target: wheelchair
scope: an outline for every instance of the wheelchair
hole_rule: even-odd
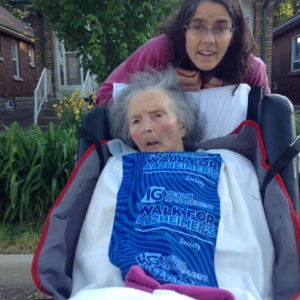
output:
[[[40,290],[50,294],[54,300],[65,300],[70,296],[72,285],[72,272],[76,246],[84,217],[88,207],[88,201],[61,201],[63,197],[80,199],[83,193],[85,198],[90,198],[93,192],[93,188],[109,154],[105,148],[100,145],[99,141],[105,141],[110,140],[107,117],[107,107],[96,107],[90,111],[83,121],[82,126],[86,134],[79,136],[76,161],[76,168],[81,168],[81,163],[84,159],[101,161],[93,168],[89,167],[81,172],[82,174],[89,173],[89,177],[79,179],[72,173],[69,181],[52,208],[46,221],[38,247],[32,264],[32,276],[35,283]],[[265,148],[268,165],[276,167],[271,171],[271,179],[279,173],[291,202],[293,210],[299,221],[300,213],[298,167],[298,159],[297,154],[300,147],[300,141],[296,134],[294,111],[291,102],[284,96],[272,94],[264,96],[263,87],[253,87],[249,93],[248,102],[247,120],[254,121],[259,127]],[[300,293],[300,271],[294,281],[299,281],[288,296],[279,296],[274,299],[296,299]],[[55,226],[59,236],[48,234],[53,219],[59,220]],[[63,246],[52,245],[48,247],[44,247],[45,242],[51,244],[55,238],[64,239]],[[47,261],[47,266],[60,265],[57,269],[45,273],[42,265]],[[91,147],[97,150],[92,155],[88,156],[91,152]],[[70,190],[71,182],[78,188]],[[296,242],[299,254],[299,241]]]

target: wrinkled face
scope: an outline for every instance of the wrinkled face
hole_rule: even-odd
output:
[[[129,124],[130,136],[141,152],[155,152],[178,151],[183,151],[183,145],[182,138],[186,135],[186,130],[179,121],[171,106],[170,100],[168,96],[164,91],[156,89],[149,89],[136,94],[130,101],[127,109],[127,113]]]
[[[186,51],[191,60],[198,69],[205,71],[211,70],[218,65],[226,53],[230,43],[233,33],[222,35],[215,35],[210,31],[205,34],[199,35],[193,30],[187,29],[185,34],[186,42]],[[211,2],[202,2],[197,5],[192,18],[188,25],[193,25],[193,28],[198,28],[194,26],[200,26],[209,29],[220,27],[232,27],[232,21],[226,9],[222,4]]]

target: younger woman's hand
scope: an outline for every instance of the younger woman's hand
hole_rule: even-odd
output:
[[[182,87],[184,91],[199,91],[201,87],[202,83],[201,76],[199,72],[194,71],[190,71],[179,68],[176,68],[176,72],[178,77],[178,80]]]
[[[202,86],[202,81],[201,77],[200,72],[195,71],[191,71],[185,70],[181,68],[176,68],[176,72],[178,77],[179,82],[184,90],[193,92],[194,91],[198,91],[202,88],[206,89],[207,88],[211,88],[225,86],[224,81],[215,77],[212,77],[210,81],[206,83]]]

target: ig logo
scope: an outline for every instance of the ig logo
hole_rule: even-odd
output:
[[[138,256],[136,256],[136,259],[140,266],[144,266],[155,267],[162,265],[161,264],[160,260],[161,254],[157,253],[142,253]]]
[[[164,196],[163,191],[166,189],[163,187],[151,186],[153,187],[147,188],[146,196],[145,194],[144,198],[140,201],[143,203],[155,203],[156,201],[160,201],[164,199]]]

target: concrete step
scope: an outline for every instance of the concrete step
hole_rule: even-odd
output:
[[[54,109],[53,106],[54,104],[58,104],[60,102],[57,100],[47,100],[49,101],[45,101],[43,104],[43,107],[41,108],[50,109]]]
[[[39,116],[40,117],[57,117],[57,113],[55,109],[51,108],[53,109],[48,108],[44,108],[40,111]]]
[[[48,95],[48,99],[49,101],[56,100],[55,96]]]
[[[48,128],[50,122],[51,122],[56,125],[59,124],[60,120],[61,119],[57,118],[57,114],[56,110],[53,106],[54,104],[58,104],[59,102],[57,99],[56,101],[54,97],[48,97],[48,101],[46,101],[44,102],[41,110],[38,117],[38,121],[37,122],[42,131],[46,131]]]

